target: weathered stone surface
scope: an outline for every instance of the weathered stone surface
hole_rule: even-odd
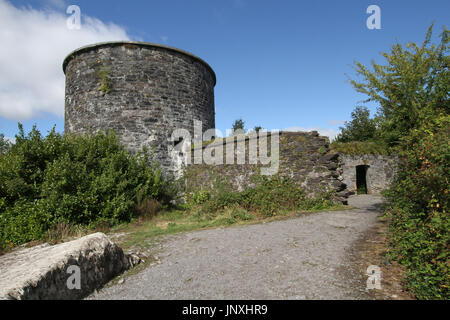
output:
[[[397,157],[371,155],[351,156],[330,151],[327,137],[321,137],[314,132],[280,132],[279,163],[279,175],[291,178],[296,183],[302,187],[310,195],[314,195],[325,190],[336,192],[336,200],[346,203],[346,198],[356,192],[356,166],[364,164],[369,166],[367,172],[366,178],[368,193],[377,194],[386,189],[395,177],[397,162]],[[248,187],[253,186],[252,178],[259,174],[260,168],[267,167],[259,163],[255,165],[248,164],[249,148],[248,141],[246,141],[245,154],[245,164],[223,165],[194,164],[187,167],[186,184],[189,192],[201,189],[213,189],[218,180],[227,182],[234,190],[241,191]],[[235,160],[237,155],[235,150]],[[203,149],[208,148],[204,145]]]
[[[125,255],[120,247],[113,243],[102,233],[95,233],[76,240],[52,246],[45,244],[29,248],[18,250],[0,257],[0,299],[19,299],[23,300],[36,299],[78,299],[84,297],[103,285],[114,277],[135,264],[139,263],[139,258]],[[68,289],[67,282],[72,273],[67,273],[70,266],[78,266],[80,270],[80,289]]]
[[[165,173],[172,173],[179,176],[182,172],[178,158],[172,156],[174,145],[170,138],[174,129],[187,129],[194,139],[194,119],[202,122],[202,132],[215,127],[214,90],[216,79],[213,70],[201,59],[181,50],[155,44],[131,42],[117,42],[113,43],[104,43],[81,48],[68,56],[65,60],[63,66],[66,77],[65,104],[65,133],[82,133],[93,131],[113,129],[118,135],[122,143],[132,152],[140,151],[145,145],[152,152]]]
[[[321,158],[321,159],[322,162],[326,162],[336,160],[338,159],[339,155],[338,153],[330,153],[325,155]]]
[[[367,190],[369,194],[378,194],[382,191],[388,188],[396,175],[398,160],[396,157],[392,156],[372,155],[373,154],[363,155],[348,155],[341,153],[339,157],[339,173],[341,174],[342,180],[347,186],[347,191],[354,193],[357,189],[356,182],[356,166],[363,165],[368,165],[366,176]]]
[[[339,174],[337,171],[338,165],[338,154],[328,154],[329,150],[329,141],[327,137],[319,136],[317,132],[280,132],[279,139],[279,169],[278,174],[283,177],[290,177],[292,181],[300,186],[310,195],[314,195],[324,191],[329,191],[333,190],[337,192],[341,191],[345,186],[342,182],[338,180]],[[200,164],[193,164],[187,167],[186,184],[189,192],[201,189],[210,189],[214,187],[219,180],[228,183],[234,190],[241,191],[254,185],[252,179],[256,175],[258,175],[262,167],[268,167],[271,165],[253,164],[249,164],[249,141],[247,138],[245,149],[245,164],[237,164],[237,149],[235,145],[235,164],[214,165]],[[268,137],[268,148],[270,157],[270,137]],[[226,148],[224,147],[224,160],[226,157]],[[338,197],[336,200],[343,200]],[[208,148],[205,145],[203,149]]]

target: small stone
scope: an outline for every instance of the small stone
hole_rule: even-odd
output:
[[[125,281],[123,278],[119,280],[118,283],[119,284],[123,284]]]

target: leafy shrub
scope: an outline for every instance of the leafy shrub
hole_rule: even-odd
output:
[[[0,156],[5,153],[6,153],[10,146],[11,145],[10,142],[6,139],[5,138],[3,134],[0,134]]]
[[[450,131],[450,116],[443,116],[432,121],[431,126],[416,131],[402,141],[407,147],[402,154],[402,160],[401,169],[393,186],[386,194],[391,204],[388,214],[391,220],[392,248],[390,255],[408,268],[406,285],[411,288],[418,298],[427,299],[450,299],[449,285],[449,270],[450,219],[448,212],[450,201],[448,186],[449,180],[450,147],[448,143],[448,138]]]
[[[285,210],[293,210],[300,207],[301,201],[305,198],[305,194],[299,187],[294,185],[288,178],[282,178],[278,176],[270,178],[263,176],[258,176],[256,179],[256,187],[246,189],[242,194],[242,206],[250,211],[260,211],[264,214],[269,216],[274,215],[282,208]]]
[[[208,191],[204,190],[198,190],[200,191],[193,192],[190,196],[189,202],[196,205],[205,203],[205,202],[209,200],[211,195],[210,194]]]
[[[231,218],[241,220],[243,221],[252,220],[254,219],[254,216],[248,212],[248,211],[243,208],[239,206],[233,206],[230,210],[230,214]]]
[[[296,185],[288,178],[277,176],[272,177],[260,176],[254,176],[254,186],[248,188],[241,192],[234,191],[224,182],[219,182],[215,187],[213,193],[208,193],[208,197],[203,197],[201,202],[198,201],[199,193],[193,193],[189,199],[197,199],[195,204],[201,204],[200,208],[196,209],[194,216],[198,217],[230,208],[239,208],[243,209],[247,212],[260,212],[267,216],[272,216],[281,211],[292,210],[309,210],[326,208],[333,205],[332,197],[332,193],[324,193],[314,198],[307,197],[304,191]]]
[[[42,137],[39,131],[34,127],[26,137],[20,124],[20,132],[16,137],[16,141],[0,159],[0,245],[11,242],[17,245],[32,240],[41,239],[48,231],[60,224],[81,225],[92,227],[105,223],[112,225],[129,220],[143,208],[137,206],[138,200],[153,199],[164,203],[168,201],[170,189],[162,177],[157,165],[151,162],[145,150],[140,154],[134,155],[125,150],[114,133],[98,133],[85,136],[73,135],[61,135],[52,130],[47,137]]]
[[[429,27],[423,44],[409,43],[405,46],[396,43],[389,53],[382,52],[387,64],[381,65],[372,62],[371,69],[357,62],[354,69],[363,81],[351,80],[351,84],[359,92],[367,95],[367,101],[377,102],[379,106],[377,115],[374,120],[375,130],[374,140],[395,150],[401,160],[396,181],[386,194],[390,204],[387,212],[391,222],[390,228],[392,238],[389,256],[396,259],[407,268],[406,284],[420,299],[449,299],[449,219],[448,210],[450,198],[448,193],[450,153],[448,139],[450,135],[450,113],[449,94],[450,90],[449,59],[449,51],[450,31],[444,27],[439,45],[432,43],[433,26]],[[367,113],[355,114],[357,120],[340,137],[354,139],[362,133],[369,138],[368,132],[361,124],[369,120]],[[352,149],[352,145],[332,144],[335,150]],[[359,142],[353,142],[356,150],[360,147]]]
[[[341,132],[336,136],[335,141],[340,142],[365,141],[370,141],[376,139],[377,127],[377,120],[373,118],[370,118],[370,112],[367,107],[361,106],[357,106],[351,114],[352,120],[349,122],[345,121],[344,127],[340,127]]]
[[[151,218],[155,216],[162,209],[162,205],[161,204],[158,200],[145,198],[147,199],[142,199],[142,196],[138,195],[136,207],[137,215],[140,217],[147,218]]]

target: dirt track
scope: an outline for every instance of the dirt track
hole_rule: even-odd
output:
[[[375,196],[366,195],[350,197],[349,204],[358,208],[353,210],[322,212],[291,219],[260,224],[191,232],[168,236],[160,244],[160,264],[150,266],[139,273],[128,277],[124,283],[113,285],[87,298],[90,299],[370,299],[365,291],[366,279],[361,273],[356,271],[352,247],[376,223],[382,198]]]

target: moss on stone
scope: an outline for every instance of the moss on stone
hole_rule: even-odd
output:
[[[99,78],[100,86],[98,89],[98,91],[105,92],[103,93],[107,94],[111,91],[110,84],[110,80],[108,75],[109,73],[109,69],[107,68],[101,68],[97,73],[97,77]]]
[[[367,154],[380,155],[389,155],[393,153],[387,147],[381,143],[374,142],[370,141],[366,141],[360,142],[356,141],[354,142],[349,142],[345,143],[337,142],[333,142],[330,147],[333,152],[337,152],[349,155],[363,155]]]

